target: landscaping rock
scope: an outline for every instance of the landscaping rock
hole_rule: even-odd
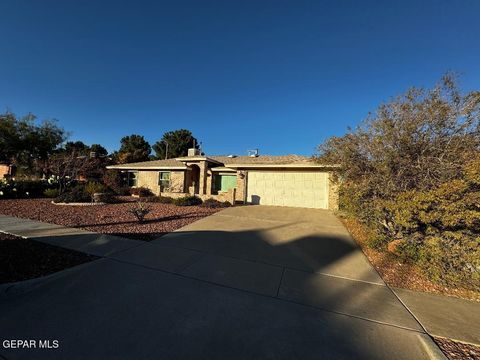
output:
[[[141,240],[149,240],[178,229],[211,214],[221,210],[196,206],[180,207],[171,204],[149,203],[151,211],[146,217],[144,223],[140,224],[137,220],[129,211],[135,198],[127,197],[118,199],[124,202],[99,206],[59,206],[52,204],[50,199],[22,199],[0,200],[0,214],[36,220],[71,227],[76,227],[95,232],[118,235]]]

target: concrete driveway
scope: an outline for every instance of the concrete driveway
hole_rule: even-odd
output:
[[[336,217],[328,210],[251,206],[230,208],[148,243],[142,243],[130,249],[115,252],[102,259],[38,280],[19,284],[0,296],[0,339],[42,339],[59,340],[59,349],[0,349],[0,353],[7,359],[81,359],[85,358],[150,359],[424,359],[444,357],[419,324],[392,292],[388,289]]]

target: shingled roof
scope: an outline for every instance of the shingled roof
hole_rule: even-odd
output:
[[[298,155],[283,155],[279,156],[261,155],[256,157],[246,156],[238,156],[234,157],[224,156],[209,156],[206,158],[216,161],[225,165],[225,167],[231,166],[248,165],[295,165],[318,166],[319,164],[314,162],[312,158]],[[124,164],[110,166],[107,168],[116,169],[146,169],[150,168],[154,169],[159,168],[187,168],[182,162],[175,159],[167,159],[165,160],[157,160]]]
[[[137,169],[154,168],[165,167],[186,168],[186,166],[181,162],[174,159],[167,159],[163,160],[156,160],[140,162],[121,164],[111,166],[106,167],[108,168],[113,169]]]
[[[285,155],[277,156],[265,155],[261,155],[256,157],[246,156],[229,157],[227,156],[215,156],[209,157],[226,165],[241,164],[270,165],[303,164],[314,164],[311,158],[303,156],[297,155]]]

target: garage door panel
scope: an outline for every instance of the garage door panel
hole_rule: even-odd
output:
[[[248,175],[247,186],[247,201],[264,205],[287,206],[317,208],[328,208],[327,186],[328,174],[326,173],[306,171],[250,171]]]

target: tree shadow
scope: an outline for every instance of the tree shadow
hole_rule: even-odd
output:
[[[183,219],[195,218],[199,218],[199,215],[192,213],[186,213],[188,214],[175,215],[160,217],[145,219],[141,224],[152,224],[159,223],[167,221]],[[139,224],[137,220],[133,219],[129,221],[105,222],[89,224],[81,224],[82,227],[86,227],[91,228],[106,226],[113,225],[122,225],[135,224]],[[128,232],[124,234],[129,234]]]

